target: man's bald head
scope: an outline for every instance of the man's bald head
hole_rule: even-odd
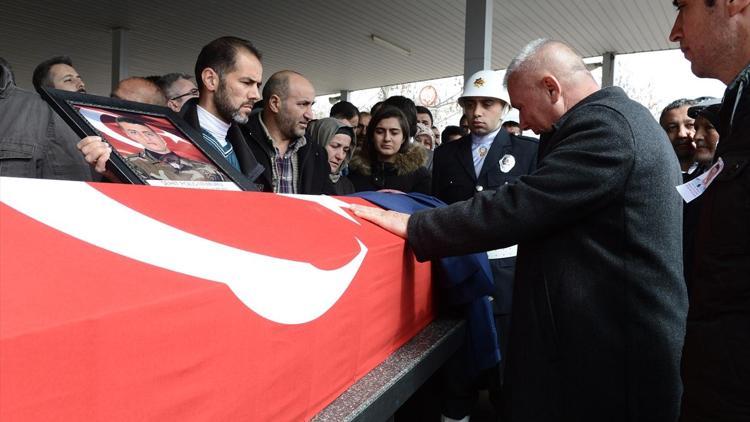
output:
[[[265,104],[262,114],[262,119],[271,132],[276,131],[281,140],[292,140],[304,136],[307,125],[314,117],[312,110],[315,98],[315,92],[313,84],[301,74],[291,70],[285,70],[273,73],[264,86],[263,97]]]
[[[512,105],[519,110],[521,128],[525,130],[529,129],[537,133],[547,132],[562,115],[580,101],[600,88],[578,54],[570,47],[562,42],[542,39],[531,42],[512,60],[506,72],[504,83],[508,90]]]
[[[549,132],[558,119],[580,101],[598,90],[599,86],[586,68],[582,58],[565,43],[544,39],[540,39],[527,44],[510,64],[505,74],[505,85],[509,91],[511,104],[519,111],[521,130],[531,130],[537,133]]]
[[[563,83],[568,84],[580,82],[581,79],[587,79],[595,83],[594,79],[586,67],[581,57],[568,45],[559,41],[544,39],[538,39],[526,45],[516,57],[511,61],[506,72],[504,82],[506,89],[511,78],[517,73],[535,75],[546,73],[550,73]]]
[[[148,79],[140,77],[132,77],[120,81],[117,86],[112,92],[111,97],[137,102],[162,106],[167,106],[167,99],[162,91],[156,83]]]
[[[294,84],[304,84],[311,85],[311,83],[301,74],[295,71],[289,70],[283,70],[272,74],[264,86],[262,94],[264,100],[268,100],[274,95],[278,96],[281,100],[285,100],[289,94],[290,81]]]

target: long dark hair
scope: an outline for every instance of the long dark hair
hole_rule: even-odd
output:
[[[409,139],[410,127],[406,116],[401,110],[393,106],[387,105],[383,105],[371,118],[367,128],[366,139],[366,143],[365,147],[368,151],[371,160],[376,161],[378,156],[378,153],[375,146],[374,135],[375,129],[380,121],[389,118],[396,118],[399,122],[403,137],[403,141],[397,153],[405,153],[409,147]]]

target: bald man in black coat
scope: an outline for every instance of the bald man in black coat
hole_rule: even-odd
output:
[[[577,54],[561,42],[538,40],[528,45],[509,66],[506,78],[513,106],[519,109],[522,127],[541,133],[537,171],[495,191],[480,193],[469,200],[443,208],[407,215],[354,205],[353,212],[407,238],[419,260],[456,255],[519,244],[506,377],[506,421],[676,421],[682,389],[679,369],[687,309],[687,296],[682,270],[681,239],[682,205],[675,187],[681,180],[678,163],[662,130],[646,108],[633,101],[619,88],[600,89]]]

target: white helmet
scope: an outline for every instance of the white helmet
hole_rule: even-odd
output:
[[[491,70],[482,70],[475,73],[465,81],[463,94],[458,100],[461,104],[461,100],[466,97],[486,97],[499,99],[505,103],[505,108],[504,112],[507,113],[510,109],[510,99],[507,90],[504,88],[502,80],[498,72]]]

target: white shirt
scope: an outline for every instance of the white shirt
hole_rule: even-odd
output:
[[[471,135],[472,143],[471,147],[474,167],[476,176],[478,177],[481,171],[482,166],[494,139],[501,129],[501,127],[499,127],[486,135],[480,136],[473,134]]]
[[[227,143],[226,137],[230,126],[230,124],[226,123],[203,108],[199,104],[197,107],[197,113],[200,127],[206,130],[220,143],[222,147],[226,147]]]

